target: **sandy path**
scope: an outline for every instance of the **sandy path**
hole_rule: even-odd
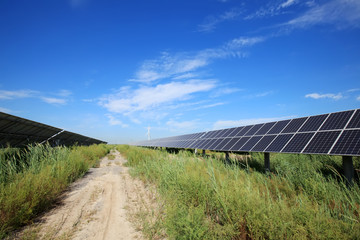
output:
[[[147,196],[146,191],[142,182],[131,178],[128,173],[128,169],[123,165],[126,161],[116,150],[110,153],[116,157],[112,161],[107,157],[103,158],[99,168],[93,168],[81,179],[71,185],[70,190],[65,193],[62,197],[60,205],[46,214],[40,219],[40,223],[36,225],[36,229],[37,235],[43,239],[74,239],[78,240],[83,239],[143,239],[141,232],[137,231],[134,226],[129,220],[129,213],[137,211],[131,208],[136,208],[145,201],[142,197]]]

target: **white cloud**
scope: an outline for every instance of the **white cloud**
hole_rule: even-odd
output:
[[[235,19],[243,13],[243,10],[234,8],[216,17],[212,16],[208,17],[205,19],[205,23],[199,25],[198,28],[200,32],[210,32],[214,30],[218,24],[222,23],[222,22]]]
[[[316,5],[302,15],[298,17],[287,22],[285,25],[296,27],[307,27],[319,24],[333,24],[339,28],[356,27],[360,27],[360,0],[333,0],[329,1],[322,5]]]
[[[358,101],[360,101],[360,96],[359,96],[355,99]]]
[[[41,97],[41,100],[49,104],[62,105],[64,105],[68,102],[66,101],[68,100],[59,98],[45,97]]]
[[[218,102],[218,103],[209,104],[200,106],[192,109],[190,110],[196,110],[210,108],[226,104],[222,102]]]
[[[296,2],[297,4],[297,0],[288,0],[280,4],[279,8],[285,8],[290,7],[290,6],[295,4]]]
[[[109,124],[113,126],[119,125],[120,126],[123,128],[129,127],[128,126],[128,125],[123,123],[123,122],[117,119],[112,115],[110,114],[105,115],[109,118]]]
[[[0,99],[7,99],[9,100],[21,98],[26,98],[33,97],[38,93],[37,91],[29,90],[20,90],[12,91],[0,90]]]
[[[63,89],[59,91],[56,95],[63,97],[67,97],[73,94],[72,93],[72,92],[68,90]]]
[[[171,120],[167,121],[166,124],[170,129],[170,131],[179,131],[177,130],[185,131],[189,131],[194,129],[198,127],[200,123],[200,120],[196,119],[194,120],[188,121],[184,121],[178,122],[180,121]]]
[[[326,94],[313,93],[305,95],[306,98],[320,99],[324,99],[329,98],[329,99],[338,100],[343,98],[343,95],[341,93],[335,94],[330,93]]]
[[[13,111],[7,108],[1,107],[0,108],[0,112],[9,113],[13,112]]]
[[[128,114],[139,111],[155,110],[153,108],[158,108],[175,102],[188,100],[194,94],[200,92],[205,92],[215,88],[216,82],[212,80],[189,80],[185,82],[172,82],[164,84],[159,84],[153,87],[142,86],[134,90],[127,89],[126,93],[122,88],[118,93],[106,96],[100,100],[99,104],[107,109],[111,112],[117,113]]]
[[[226,128],[243,126],[256,124],[270,122],[278,121],[286,119],[293,118],[293,116],[287,116],[287,117],[267,118],[256,118],[252,119],[232,120],[220,120],[214,123],[213,128],[214,129],[221,129]]]
[[[169,78],[176,79],[187,79],[192,77],[195,75],[199,76],[200,74],[194,72],[210,64],[215,59],[230,57],[244,57],[243,49],[266,40],[264,37],[240,37],[230,41],[219,47],[206,49],[193,53],[179,53],[171,55],[169,52],[163,52],[159,58],[145,61],[140,68],[135,74],[135,77],[129,81],[151,84],[150,83],[155,81]]]

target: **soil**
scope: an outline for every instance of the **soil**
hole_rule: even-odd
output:
[[[141,229],[133,216],[150,203],[154,198],[148,191],[142,182],[131,177],[128,172],[128,168],[124,166],[125,160],[118,151],[112,150],[111,154],[101,160],[99,168],[91,168],[84,177],[71,185],[68,191],[63,194],[59,201],[59,205],[40,218],[37,223],[26,229],[19,234],[19,238],[23,238],[32,239],[31,235],[36,239],[104,239],[108,240],[115,239],[124,239],[128,240],[135,239],[144,239]]]

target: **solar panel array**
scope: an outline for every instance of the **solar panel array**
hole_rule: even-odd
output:
[[[321,154],[349,156],[360,156],[360,109],[332,113],[272,122],[218,130],[184,135],[138,142],[133,144],[137,146],[158,147],[180,148],[203,149],[221,151],[246,152],[269,152],[292,153],[317,154]]]
[[[15,147],[21,147],[25,146],[29,144],[36,143],[48,142],[52,145],[59,145],[70,146],[75,144],[84,145],[98,144],[106,142],[74,133],[58,128],[47,125],[22,118],[18,117],[8,114],[0,112],[0,147],[4,147],[8,146]]]

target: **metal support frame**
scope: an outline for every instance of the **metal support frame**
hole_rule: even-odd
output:
[[[202,156],[205,157],[206,155],[205,149],[203,149],[202,152]]]
[[[343,167],[344,175],[347,181],[347,185],[352,185],[352,180],[354,176],[354,168],[353,163],[352,156],[343,156],[342,159],[342,163]]]
[[[227,164],[230,164],[231,163],[229,155],[229,152],[225,152],[225,160]]]
[[[265,170],[266,172],[270,172],[270,153],[266,152],[264,154],[264,164]]]

